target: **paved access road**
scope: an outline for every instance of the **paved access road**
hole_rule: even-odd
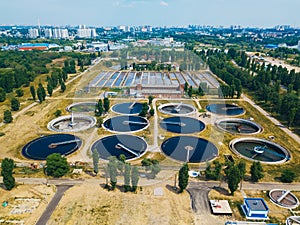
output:
[[[55,209],[57,205],[63,196],[65,192],[66,191],[71,187],[73,186],[71,185],[59,185],[61,186],[57,186],[57,191],[52,199],[45,210],[42,215],[37,222],[36,225],[43,225],[47,224],[48,221]]]

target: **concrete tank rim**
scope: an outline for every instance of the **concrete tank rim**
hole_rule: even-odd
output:
[[[274,165],[278,164],[282,164],[291,160],[292,157],[289,151],[284,147],[274,142],[269,141],[265,139],[258,138],[252,137],[242,137],[240,138],[236,138],[230,141],[229,146],[230,150],[232,151],[239,156],[240,156],[243,158],[255,162],[253,161],[258,161],[264,164]],[[256,141],[268,143],[268,144],[273,145],[282,150],[287,157],[289,157],[289,159],[288,160],[284,159],[276,162],[269,162],[261,161],[249,158],[241,154],[234,148],[233,149],[233,145],[240,141],[248,141]]]
[[[247,136],[252,135],[256,135],[263,132],[264,130],[262,126],[252,121],[246,119],[240,118],[228,117],[224,117],[226,118],[221,118],[216,120],[214,123],[217,128],[221,130],[232,134],[239,135],[245,135]],[[247,123],[253,125],[259,129],[259,130],[253,133],[237,133],[231,132],[219,126],[219,123],[225,121],[239,121]]]
[[[178,160],[175,159],[171,157],[164,153],[164,152],[161,147],[164,142],[172,138],[179,137],[190,137],[188,136],[194,137],[196,138],[205,140],[209,142],[215,146],[217,150],[217,153],[215,157],[210,160],[203,162],[188,162],[190,164],[199,164],[208,162],[212,162],[218,158],[220,153],[219,148],[212,142],[204,138],[196,136],[194,136],[191,134],[184,134],[180,135],[174,136],[168,138],[163,141],[159,147],[161,151],[160,151],[163,155],[167,157],[171,160],[175,162],[183,164],[186,163],[186,162]]]
[[[146,140],[142,137],[136,135],[130,134],[125,134],[121,133],[119,134],[115,134],[107,135],[96,140],[91,144],[90,148],[91,154],[92,152],[92,148],[96,142],[97,143],[99,140],[109,137],[121,135],[123,136],[123,135],[136,137],[142,140],[143,140],[146,145],[146,149],[145,150],[139,157],[135,157],[131,159],[125,160],[128,162],[138,159],[145,155],[147,153],[149,145],[148,144]],[[102,161],[108,162],[109,160],[101,158],[100,156],[99,159],[104,160]]]
[[[107,118],[103,121],[102,125],[101,125],[104,130],[105,128],[105,130],[115,134],[131,134],[136,133],[142,131],[143,131],[149,127],[150,125],[150,121],[146,118],[143,117],[130,114],[131,115],[120,115]],[[145,120],[146,120],[147,124],[144,128],[134,131],[129,131],[127,132],[128,131],[123,132],[119,131],[114,131],[109,129],[104,126],[104,124],[107,120],[117,117],[123,117],[125,116],[130,116],[142,118]]]
[[[118,112],[113,109],[114,106],[126,103],[134,103],[134,101],[132,102],[128,101],[130,102],[125,101],[127,102],[123,102],[117,103],[111,106],[110,110],[114,113],[117,114],[126,116],[124,115],[126,115],[130,116],[128,115],[136,116],[134,115],[139,115],[139,113],[132,114],[122,113]],[[148,107],[148,111],[149,113],[150,108],[149,104]],[[137,103],[144,104],[138,101],[135,102]]]
[[[167,112],[162,109],[164,107],[178,105],[182,103],[173,103],[169,102],[171,103],[166,103],[159,106],[158,105],[158,110],[162,113],[168,115],[178,116],[179,115],[186,116],[191,115],[197,112],[197,111],[196,107],[190,104],[184,103],[181,104],[185,106],[186,106],[192,109],[192,112],[183,114],[179,114]]]
[[[271,196],[271,192],[272,193],[276,191],[287,191],[289,190],[281,189],[272,189],[272,191],[271,189],[269,193],[269,197],[271,201],[271,202],[280,207],[288,209],[293,209],[298,207],[300,203],[298,198],[290,191],[289,194],[293,196],[292,197],[296,200],[296,204],[294,206],[288,207],[284,206],[280,204],[275,201],[274,200]]]
[[[58,117],[50,121],[47,125],[47,129],[51,131],[60,132],[58,133],[65,132],[77,132],[90,129],[96,125],[97,121],[95,117],[84,114],[73,114],[74,117],[77,118],[83,118],[87,119],[90,123],[89,127],[85,129],[72,130],[66,129],[68,130],[60,130],[53,127],[54,124],[60,121],[64,120],[71,119],[72,115],[68,115]]]
[[[201,133],[207,129],[207,127],[205,123],[201,120],[197,118],[185,115],[169,115],[169,117],[166,117],[160,120],[159,125],[160,127],[160,122],[166,119],[174,117],[182,117],[190,119],[194,119],[201,122],[204,126],[203,130],[199,131],[201,132],[186,133],[181,133],[179,134],[186,135],[200,133]],[[168,131],[166,132],[170,132],[172,133],[174,132]]]
[[[242,107],[234,104],[232,103],[225,103],[226,106],[226,104],[229,105],[234,105],[234,106],[243,108],[243,113],[235,115],[221,114],[215,113],[208,110],[207,107],[210,105],[219,105],[224,103],[212,103],[210,104],[209,104],[205,106],[205,110],[206,110],[211,113],[219,116],[223,116],[229,118],[234,118],[245,115],[246,114],[246,110]]]
[[[21,155],[27,159],[29,160],[40,161],[44,161],[47,159],[37,159],[27,158],[23,153],[23,149],[30,144],[36,141],[50,136],[67,135],[73,136],[79,139],[80,141],[80,147],[79,145],[77,149],[74,149],[63,156],[67,157],[72,154],[74,153],[81,148],[83,144],[83,140],[79,136],[69,133],[65,132],[67,133],[54,133],[42,136],[35,138],[32,140],[28,142],[22,147],[21,151]]]
[[[75,106],[86,103],[87,104],[93,105],[92,104],[96,105],[98,103],[96,102],[75,102],[77,103],[73,103],[69,105],[66,107],[66,111],[72,113],[72,111],[70,109]],[[79,113],[83,113],[85,112],[81,112]]]

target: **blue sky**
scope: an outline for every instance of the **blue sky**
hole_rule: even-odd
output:
[[[300,0],[196,0],[86,0],[82,1],[76,0],[0,0],[0,6],[1,10],[0,17],[0,24],[36,24],[39,18],[41,25],[77,25],[82,24],[99,26],[112,25],[128,25],[179,26],[191,24],[208,25],[224,25],[222,26],[236,25],[262,27],[272,27],[279,24],[291,24],[289,25],[300,27]]]

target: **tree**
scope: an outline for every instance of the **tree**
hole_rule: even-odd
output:
[[[192,97],[193,91],[193,89],[191,85],[188,90],[188,96],[191,97]]]
[[[105,112],[108,112],[110,107],[110,102],[108,98],[106,96],[103,100],[103,105]]]
[[[13,118],[10,110],[5,110],[4,113],[4,118],[3,119],[5,123],[11,123],[13,120]]]
[[[119,157],[119,161],[125,164],[126,158],[127,157],[123,154],[120,154]]]
[[[199,84],[198,89],[198,95],[200,96],[204,96],[204,92],[201,86],[201,84]]]
[[[32,97],[35,102],[36,99],[36,92],[34,86],[30,86],[30,90]]]
[[[98,149],[93,149],[92,153],[93,163],[94,173],[98,174],[99,170],[99,154],[97,150]]]
[[[22,97],[24,95],[24,91],[21,89],[17,89],[16,92],[17,97]]]
[[[50,97],[51,96],[52,96],[53,91],[53,87],[50,81],[49,83],[48,81],[47,86],[47,91]]]
[[[110,183],[113,191],[115,189],[117,182],[117,160],[115,156],[111,156],[110,158],[109,156],[108,170],[110,178]]]
[[[282,173],[280,179],[282,182],[287,183],[292,183],[296,177],[296,175],[294,171],[290,169],[285,169]]]
[[[1,171],[1,176],[3,176],[3,182],[7,190],[12,190],[15,185],[15,180],[12,174],[13,174],[14,163],[13,159],[6,158],[2,161],[1,166],[2,170]]]
[[[20,103],[18,99],[14,98],[12,98],[11,101],[11,110],[14,111],[18,111],[20,108]]]
[[[140,113],[139,112],[139,116],[144,117],[147,115],[148,109],[148,105],[145,101],[142,106],[142,109]]]
[[[150,166],[151,171],[150,174],[150,178],[154,179],[157,174],[161,171],[161,169],[159,165],[159,163],[156,163]]]
[[[189,174],[188,175],[189,168],[187,163],[186,162],[183,166],[179,171],[179,178],[178,176],[179,182],[179,188],[180,188],[179,192],[182,193],[186,188],[188,184]]]
[[[62,112],[61,110],[57,109],[54,113],[55,117],[57,117],[61,116]]]
[[[42,103],[42,101],[44,101],[46,97],[46,93],[44,88],[42,84],[43,83],[40,83],[38,84],[37,95],[40,103]]]
[[[149,111],[150,116],[154,116],[155,112],[153,108],[152,107]]]
[[[102,117],[98,117],[97,120],[97,127],[101,127],[103,123],[103,118]]]
[[[131,187],[130,188],[130,183],[131,169],[131,165],[127,163],[125,165],[124,180],[124,190],[125,192],[130,191]]]
[[[46,157],[46,174],[49,176],[57,177],[61,177],[68,173],[69,169],[69,166],[66,158],[62,157],[61,154],[57,153],[54,153]]]
[[[66,86],[64,82],[62,81],[60,85],[60,89],[62,93],[63,92],[66,90]]]
[[[213,171],[211,165],[208,165],[205,171],[205,173],[206,179],[219,180],[220,178],[221,171],[222,167],[222,164],[217,160],[216,159],[213,163],[214,167]]]
[[[99,99],[98,103],[96,103],[95,108],[95,116],[101,116],[102,115],[104,110],[103,109],[102,99]]]
[[[42,103],[43,99],[43,95],[41,89],[38,88],[37,91],[37,96],[40,103]]]
[[[253,162],[253,164],[252,164],[250,169],[251,177],[252,181],[254,182],[258,182],[258,180],[264,177],[263,170],[261,163],[258,160],[257,162]]]
[[[0,88],[0,102],[4,102],[6,99],[6,93],[4,89],[2,88]]]
[[[184,91],[187,92],[188,90],[188,84],[189,83],[185,82],[184,87]]]
[[[231,195],[234,195],[235,190],[236,191],[241,180],[241,177],[240,172],[238,166],[235,166],[234,163],[232,163],[228,165],[228,166],[225,170],[226,177],[228,185],[228,187],[231,193]]]
[[[152,95],[149,95],[148,98],[148,105],[151,105],[154,98]]]
[[[246,164],[244,160],[241,160],[238,164],[237,166],[239,170],[240,178],[241,181],[240,188],[242,188],[242,181],[244,180],[246,172]]]
[[[135,167],[132,167],[131,173],[131,177],[132,191],[135,192],[137,190],[139,178],[138,167],[134,166]]]

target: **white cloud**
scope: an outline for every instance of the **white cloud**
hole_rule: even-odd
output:
[[[113,3],[115,4],[112,4],[116,7],[125,8],[132,8],[139,4],[144,4],[148,2],[144,0],[119,0],[117,1]]]
[[[164,1],[161,1],[160,4],[162,6],[168,7],[170,5],[166,2]]]

